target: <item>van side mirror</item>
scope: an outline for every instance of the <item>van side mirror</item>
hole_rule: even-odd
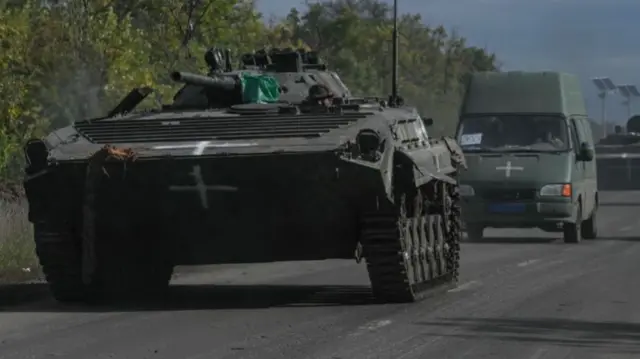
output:
[[[427,127],[432,126],[434,122],[432,118],[422,118],[422,120],[426,128]]]
[[[580,146],[579,154],[577,159],[581,161],[589,162],[593,160],[594,158],[594,149],[586,142],[582,142]]]

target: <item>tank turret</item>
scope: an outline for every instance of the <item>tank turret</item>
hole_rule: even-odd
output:
[[[277,102],[292,104],[301,104],[307,99],[310,89],[316,85],[326,85],[337,103],[362,102],[369,99],[355,98],[336,72],[330,70],[322,58],[314,51],[286,48],[260,49],[240,55],[237,68],[232,67],[231,53],[229,49],[224,50],[214,47],[205,52],[204,58],[209,68],[208,75],[175,71],[170,74],[171,80],[186,84],[175,94],[173,103],[166,107],[199,109],[208,108],[224,108],[241,104],[252,103],[265,98],[259,92],[264,91],[278,92],[265,97]],[[247,96],[247,92],[253,92],[254,96]]]

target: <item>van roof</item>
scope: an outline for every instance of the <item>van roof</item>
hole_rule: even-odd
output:
[[[523,113],[542,113],[570,115],[586,115],[586,107],[579,80],[577,76],[567,73],[547,71],[537,72],[509,71],[507,72],[480,72],[472,74],[466,92],[460,111],[461,115],[478,114]]]

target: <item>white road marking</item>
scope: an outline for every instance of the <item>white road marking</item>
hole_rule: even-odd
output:
[[[619,229],[621,232],[625,232],[629,231],[634,227],[632,226],[627,226],[623,227]]]
[[[544,357],[548,353],[548,349],[544,348],[540,348],[529,358],[532,359],[540,359]]]
[[[392,321],[390,320],[379,320],[360,327],[359,329],[371,331],[379,329],[392,323]]]
[[[366,332],[374,331],[386,326],[390,325],[392,322],[391,320],[378,320],[366,324],[362,326],[358,327],[358,329],[354,332],[349,335],[352,336],[357,336],[362,334]]]
[[[524,267],[528,266],[537,262],[539,262],[539,259],[531,259],[533,260],[528,260],[517,264],[518,267]]]
[[[564,263],[566,262],[563,260],[553,260],[555,261],[546,262],[546,266],[550,266]]]
[[[482,285],[482,282],[473,280],[459,285],[455,288],[454,288],[447,291],[451,293],[463,291],[475,287]]]

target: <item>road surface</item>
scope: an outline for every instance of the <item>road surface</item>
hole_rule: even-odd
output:
[[[386,359],[433,358],[528,358],[532,359],[569,358],[640,358],[640,192],[603,192],[599,221],[602,239],[566,246],[558,236],[535,231],[490,231],[489,235],[501,236],[476,244],[463,244],[461,281],[458,288],[415,304],[377,305],[371,303],[365,267],[350,261],[333,261],[241,266],[224,266],[185,274],[176,278],[171,303],[156,307],[89,310],[81,307],[63,307],[46,298],[28,304],[0,306],[0,358],[52,358],[79,359],[102,358],[146,358],[215,359],[219,358],[292,359],[312,358],[333,359],[381,358]]]

